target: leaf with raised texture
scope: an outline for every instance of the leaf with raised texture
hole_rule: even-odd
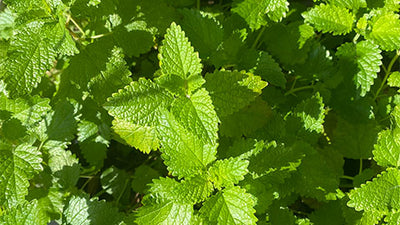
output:
[[[380,15],[378,19],[376,19],[372,25],[372,30],[368,37],[381,47],[382,50],[390,51],[395,50],[400,48],[400,26],[399,15],[395,13],[385,13],[387,14]]]
[[[234,158],[230,157],[232,158],[216,161],[209,169],[210,179],[213,183],[216,188],[220,189],[223,187],[228,187],[232,186],[240,181],[244,179],[244,175],[248,174],[248,169],[249,161],[238,158]]]
[[[160,117],[159,124],[157,127],[157,132],[162,146],[160,150],[165,163],[174,176],[183,177],[189,177],[201,173],[201,171],[205,170],[208,164],[215,160],[216,150],[216,145],[205,144],[193,133],[184,128],[175,118],[172,113],[165,111]]]
[[[352,29],[353,25],[353,19],[354,17],[352,13],[350,13],[348,9],[328,4],[329,5],[321,4],[316,6],[310,10],[302,14],[306,23],[312,24],[318,31],[322,31],[324,33],[333,33],[333,35],[340,35],[349,33]]]
[[[300,118],[304,125],[303,125],[305,129],[310,131],[314,131],[318,133],[322,133],[324,130],[323,124],[325,116],[325,112],[323,100],[319,93],[316,93],[315,95],[308,99],[307,99],[296,106],[295,111],[295,115]]]
[[[197,52],[194,52],[193,48],[179,25],[172,23],[165,36],[161,46],[159,55],[160,65],[162,73],[167,75],[172,74],[177,75],[185,79],[191,75],[200,74],[202,70],[202,66]]]
[[[277,22],[284,18],[289,10],[289,4],[287,0],[248,0],[240,1],[236,0],[232,9],[232,11],[240,15],[248,24],[251,29],[256,30],[263,26],[267,24],[267,17],[273,21]]]
[[[254,207],[255,203],[251,194],[246,193],[245,190],[240,188],[234,185],[233,187],[225,189],[221,191],[214,195],[205,202],[199,212],[205,217],[207,217],[210,223],[217,224],[256,224],[257,219],[254,215],[255,211],[253,207]]]
[[[377,142],[374,146],[373,155],[374,153],[374,159],[380,166],[387,167],[400,167],[400,144],[399,140],[400,136],[400,121],[398,121],[400,113],[400,109],[397,105],[392,113],[392,115],[396,121],[392,129],[389,129],[382,131],[378,134],[378,138]]]
[[[204,142],[215,146],[218,136],[218,124],[219,120],[213,106],[209,93],[203,88],[202,88],[189,97],[182,97],[175,100],[172,105],[171,110],[177,120],[187,129],[198,136],[200,140],[204,140]]]
[[[96,224],[97,225],[118,225],[122,220],[122,214],[118,212],[117,208],[104,201],[98,201],[96,198],[90,199],[86,196],[82,197],[78,196],[72,196],[69,201],[64,210],[63,215],[63,224],[76,225]]]
[[[360,89],[360,95],[365,96],[367,92],[369,92],[371,87],[374,83],[374,80],[377,76],[377,74],[380,70],[382,56],[379,47],[371,41],[361,41],[355,45],[352,43],[346,43],[339,47],[336,54],[343,59],[347,59],[356,64],[358,68],[358,72],[354,78],[357,88]]]
[[[358,211],[362,210],[367,211],[376,211],[387,212],[391,209],[400,209],[400,203],[398,200],[400,197],[399,186],[400,188],[400,172],[398,169],[390,168],[378,175],[377,177],[363,185],[362,184],[360,188],[356,188],[349,193],[350,200],[347,205],[354,208]]]
[[[136,148],[145,153],[149,153],[152,150],[158,149],[159,145],[159,140],[157,137],[156,131],[154,127],[145,126],[137,125],[133,123],[123,120],[116,119],[112,121],[113,125],[112,128],[117,135],[117,140],[120,138],[129,145]]]
[[[173,98],[171,94],[154,82],[142,78],[137,81],[133,82],[129,85],[115,93],[109,98],[107,103],[105,103],[105,107],[111,115],[118,119],[124,120],[130,122],[140,125],[152,126],[156,124],[161,112],[159,111],[172,103]]]
[[[3,143],[0,143],[0,205],[15,205],[19,202],[23,201],[25,197],[28,193],[29,181],[34,175],[43,169],[41,163],[42,161],[41,154],[37,147],[34,147],[27,144],[22,144],[16,147],[13,147]]]
[[[47,224],[47,218],[43,217],[43,213],[41,208],[37,200],[34,200],[30,202],[23,201],[17,206],[7,210],[5,214],[0,215],[0,224],[5,225],[30,225]]]
[[[170,224],[189,224],[192,218],[193,214],[193,204],[186,204],[178,203],[170,201],[165,201],[155,205],[146,205],[141,207],[138,212],[135,222],[140,225],[149,225]]]

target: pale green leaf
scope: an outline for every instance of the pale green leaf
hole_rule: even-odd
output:
[[[353,10],[358,10],[359,8],[363,8],[367,7],[367,3],[366,0],[328,0],[329,3],[333,5],[339,6],[340,7],[344,7]]]
[[[298,41],[299,45],[300,50],[304,45],[308,39],[309,39],[316,34],[315,33],[313,27],[308,24],[303,24],[299,26],[299,30],[300,36]]]
[[[255,212],[254,208],[255,203],[251,194],[246,193],[245,190],[240,188],[235,186],[225,189],[219,192],[211,197],[205,202],[199,212],[205,217],[213,224],[256,224],[257,220],[254,214]]]
[[[244,179],[244,175],[248,174],[248,169],[249,161],[238,158],[232,158],[216,161],[209,169],[210,179],[213,183],[216,188],[220,189],[223,187],[228,187],[232,186],[240,181]]]
[[[271,20],[277,22],[281,20],[285,17],[289,9],[289,4],[287,0],[246,0],[242,1],[236,0],[232,9],[232,11],[238,14],[247,22],[249,26],[252,30],[256,30],[268,23],[267,17]]]
[[[161,70],[163,74],[172,74],[177,75],[183,78],[186,78],[192,75],[200,74],[202,70],[202,65],[196,51],[195,53],[193,48],[179,25],[172,23],[165,36],[159,51],[159,57]]]
[[[399,89],[400,85],[400,73],[399,71],[395,71],[391,73],[387,81],[388,81],[388,85],[392,87],[398,87]]]
[[[399,15],[395,13],[385,13],[387,14],[380,15],[378,19],[376,19],[372,25],[372,30],[368,37],[381,47],[382,50],[390,51],[395,50],[400,48],[400,24]]]
[[[306,23],[309,23],[314,26],[316,30],[321,31],[324,33],[333,33],[333,35],[337,35],[346,34],[352,31],[354,15],[348,11],[348,9],[340,7],[333,5],[329,5],[321,4],[316,6],[310,10],[302,14]]]
[[[216,110],[217,114],[222,117],[233,113],[239,110],[247,105],[257,97],[261,93],[261,89],[268,85],[266,82],[261,80],[260,77],[250,74],[245,74],[240,72],[234,71],[217,71],[211,74],[210,73],[206,75],[206,80],[205,87],[210,94],[211,98]]]
[[[74,225],[85,225],[89,224],[104,225],[119,225],[122,220],[122,215],[119,213],[117,208],[104,201],[98,201],[96,198],[90,199],[87,197],[72,196],[69,201],[64,210],[63,215],[63,224]]]
[[[111,123],[113,123],[112,130],[118,135],[117,140],[120,138],[129,145],[136,148],[145,153],[149,153],[152,150],[158,149],[159,145],[159,139],[157,138],[157,134],[155,128],[143,125],[137,125],[133,123],[123,120],[116,119]]]
[[[43,169],[41,163],[42,161],[41,154],[37,147],[34,147],[27,144],[22,144],[14,148],[13,146],[1,145],[0,148],[0,205],[14,205],[23,200],[28,193],[29,181],[34,175]]]
[[[2,215],[0,215],[0,224],[5,225],[32,225],[45,224],[48,222],[46,218],[42,216],[41,208],[38,202],[39,201],[34,200],[31,202],[22,201],[19,205],[8,210]]]
[[[137,215],[136,223],[140,225],[160,225],[181,224],[189,224],[193,215],[193,206],[190,204],[186,204],[178,203],[170,201],[166,201],[155,205],[146,205],[141,207]]]
[[[390,168],[378,175],[377,177],[363,185],[362,184],[360,188],[356,188],[349,193],[350,200],[347,205],[354,208],[358,211],[362,210],[367,211],[380,211],[387,212],[391,209],[400,209],[400,194],[399,190],[400,176],[400,172],[398,169]]]
[[[160,150],[165,163],[174,176],[185,177],[189,177],[199,173],[203,170],[205,170],[208,164],[215,160],[216,150],[216,145],[205,144],[193,133],[184,128],[175,118],[172,113],[165,111],[160,117],[159,124],[157,127],[158,136],[162,146]]]
[[[207,144],[215,145],[218,137],[218,124],[219,120],[213,106],[209,93],[203,88],[188,97],[181,97],[175,100],[172,105],[171,110],[177,120],[187,129],[198,136],[199,140],[203,141]]]

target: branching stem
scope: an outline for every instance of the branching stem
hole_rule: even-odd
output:
[[[396,51],[396,54],[392,59],[387,68],[386,70],[384,66],[385,76],[383,80],[380,85],[380,86],[374,96],[374,100],[376,100],[383,88],[386,83],[386,82],[388,78],[391,73],[392,68],[397,59],[399,58],[400,54],[400,50]]]

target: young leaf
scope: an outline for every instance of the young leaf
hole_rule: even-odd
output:
[[[354,15],[348,11],[348,9],[328,4],[329,5],[321,4],[316,6],[310,10],[302,14],[306,23],[312,24],[318,31],[322,31],[324,34],[329,32],[334,34],[332,35],[339,35],[348,33],[352,30]]]
[[[29,181],[34,175],[43,169],[41,163],[42,161],[41,154],[38,148],[26,144],[22,144],[16,147],[9,146],[3,143],[0,143],[0,205],[7,206],[17,205],[18,203],[23,201],[28,193]]]
[[[256,224],[257,219],[254,215],[255,211],[253,207],[255,204],[252,195],[247,193],[242,189],[236,186],[234,186],[223,190],[214,195],[205,202],[200,210],[201,216],[208,218],[209,221],[214,224]]]
[[[177,120],[187,129],[198,136],[199,140],[203,140],[205,144],[208,143],[215,146],[218,136],[218,124],[219,120],[213,106],[209,93],[203,88],[202,88],[189,97],[182,97],[175,100],[172,105],[171,110]]]
[[[180,76],[185,79],[191,75],[201,74],[202,69],[202,65],[196,51],[195,53],[193,48],[179,25],[172,23],[165,36],[160,48],[160,52],[159,57],[161,70],[163,74],[172,74]]]
[[[157,127],[158,136],[160,140],[162,148],[160,150],[165,163],[174,176],[183,177],[189,177],[198,174],[203,170],[205,170],[208,164],[215,160],[216,150],[216,145],[206,144],[206,145],[193,133],[184,128],[175,118],[170,112],[165,111],[160,117],[159,124]]]
[[[238,14],[247,22],[249,26],[252,30],[256,30],[263,26],[267,24],[267,19],[265,14],[273,21],[277,22],[284,18],[289,9],[289,4],[287,0],[260,0],[262,1],[254,0],[246,0],[242,1],[234,0],[234,6],[232,9],[232,11]]]
[[[247,168],[249,164],[249,161],[238,158],[228,158],[230,159],[219,160],[214,163],[209,169],[210,178],[209,178],[217,189],[221,189],[223,187],[228,187],[232,186],[240,181],[244,179],[244,177],[248,172]]]
[[[368,37],[372,39],[374,42],[380,46],[382,50],[390,51],[395,50],[400,48],[400,26],[399,15],[395,13],[386,13],[381,15],[376,19],[372,25],[372,30]]]

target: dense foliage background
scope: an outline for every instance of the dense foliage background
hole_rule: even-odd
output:
[[[400,40],[399,0],[319,0],[312,1],[258,0],[5,0],[0,5],[0,224],[33,225],[52,223],[77,225],[82,224],[301,224],[400,224],[400,96],[397,91],[400,86],[399,58]]]

